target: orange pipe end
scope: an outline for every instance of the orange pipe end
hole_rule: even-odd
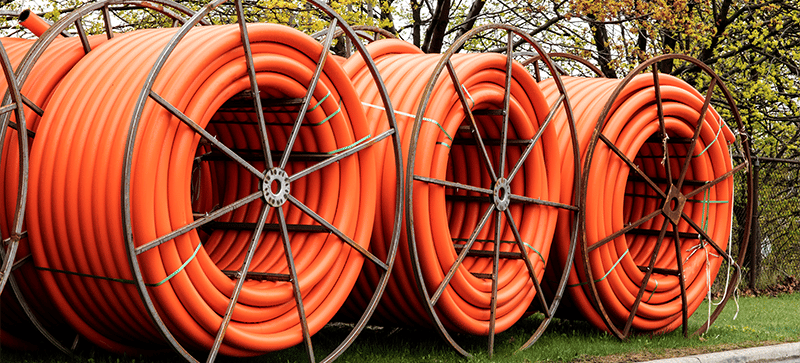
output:
[[[23,26],[29,30],[38,37],[45,33],[51,26],[48,22],[34,13],[28,9],[26,9],[20,13],[18,20],[19,20],[19,24]]]

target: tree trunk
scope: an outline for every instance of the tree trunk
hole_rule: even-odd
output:
[[[439,0],[431,22],[426,32],[425,42],[422,47],[422,50],[427,53],[440,53],[442,49],[444,37],[449,23],[449,16],[451,5],[450,0]]]
[[[472,4],[465,20],[464,23],[459,26],[459,30],[456,38],[460,37],[469,31],[473,28],[478,17],[483,9],[486,2],[485,0],[475,0]]]
[[[422,23],[421,16],[422,2],[423,0],[418,0],[416,1],[412,0],[411,4],[412,10],[413,26],[412,37],[413,43],[416,47],[421,48],[421,27]]]
[[[606,78],[617,78],[615,70],[610,67],[611,54],[609,46],[607,30],[605,24],[593,22],[591,25],[595,46],[597,50],[597,55],[596,59],[601,70]],[[593,15],[588,17],[594,19]]]

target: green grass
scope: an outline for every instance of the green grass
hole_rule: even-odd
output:
[[[779,297],[743,297],[739,299],[739,313],[735,321],[736,305],[732,299],[717,321],[704,336],[684,338],[680,331],[658,336],[636,335],[624,342],[598,331],[586,323],[566,320],[554,320],[540,340],[529,349],[520,353],[512,354],[530,335],[537,325],[537,318],[531,317],[517,324],[514,328],[496,336],[494,359],[489,359],[486,353],[487,338],[483,337],[455,336],[457,341],[475,355],[471,360],[463,359],[434,332],[419,329],[401,328],[371,328],[362,333],[355,342],[337,361],[357,363],[374,362],[508,362],[573,361],[577,360],[606,362],[638,360],[699,353],[780,342],[800,341],[800,292]],[[179,357],[167,354],[156,357],[121,357],[98,350],[83,352],[80,362],[115,363],[163,361],[176,361]],[[59,353],[47,350],[30,353],[22,353],[5,350],[0,352],[0,362],[51,362],[72,361]],[[326,328],[312,339],[319,359],[341,341],[349,330],[342,326]],[[302,346],[256,358],[245,359],[219,358],[219,362],[283,362],[306,361]],[[689,321],[690,332],[696,330],[707,318],[707,305],[703,304]]]

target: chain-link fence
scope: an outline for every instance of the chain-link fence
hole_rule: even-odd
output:
[[[745,282],[751,287],[759,288],[774,284],[790,276],[797,277],[800,273],[800,161],[794,160],[763,158],[753,159],[754,175],[759,176],[755,184],[755,222],[751,230],[751,240],[752,246],[744,263],[745,273]]]

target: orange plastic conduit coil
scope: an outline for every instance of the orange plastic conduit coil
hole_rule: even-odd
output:
[[[491,189],[489,176],[475,146],[458,142],[472,139],[469,131],[459,130],[466,117],[451,80],[446,75],[439,78],[426,114],[417,154],[416,174]],[[472,192],[446,190],[442,187],[421,184],[415,191],[415,230],[423,272],[432,294],[457,258],[455,244],[464,244],[491,203],[463,203],[448,198],[455,196],[477,196]],[[409,43],[388,38],[374,42],[367,47],[383,78],[395,110],[405,160],[407,156],[414,117],[424,88],[441,55],[426,55]],[[491,280],[477,277],[473,273],[492,273],[492,258],[467,257],[435,307],[438,315],[448,329],[475,335],[489,335]],[[396,262],[383,298],[374,315],[381,320],[395,324],[432,326],[416,284],[404,228]],[[473,110],[503,109],[506,56],[497,54],[458,54],[451,58],[460,80],[471,98]],[[532,77],[515,62],[512,74],[509,139],[531,139],[550,108]],[[555,129],[547,128],[539,145],[527,160],[512,184],[513,193],[548,200],[556,200],[560,192],[560,170],[548,166],[560,164],[559,156],[540,147],[555,142]],[[522,260],[503,260],[499,268],[496,332],[506,330],[521,317],[534,297],[535,290]],[[511,209],[523,239],[532,247],[527,252],[534,265],[537,278],[541,279],[549,251],[557,216],[555,209],[529,205],[512,204]],[[381,198],[373,238],[373,252],[388,242],[393,212],[391,187],[395,182],[394,169],[381,169]],[[353,56],[345,66],[366,107],[368,119],[373,120],[372,128],[384,121],[376,94],[362,60]],[[478,116],[477,120],[483,137],[498,139],[502,122],[500,116]],[[489,222],[479,235],[473,249],[493,251],[494,222]],[[357,302],[370,296],[369,281],[374,281],[374,270],[366,272],[350,299]],[[508,150],[508,165],[514,165],[523,149],[510,146]],[[500,249],[505,252],[519,252],[515,244],[504,242]],[[507,227],[502,232],[502,241],[514,241],[511,229]],[[499,146],[488,147],[493,158],[499,158]],[[391,158],[391,150],[384,157]]]
[[[140,30],[114,38],[79,62],[56,92],[32,150],[29,220],[34,259],[41,266],[46,289],[74,328],[99,346],[119,352],[137,353],[164,346],[135,289],[123,240],[121,209],[122,160],[133,105],[151,66],[176,29]],[[225,313],[235,282],[221,271],[232,266],[240,268],[252,231],[192,231],[139,255],[139,264],[150,287],[151,297],[167,327],[185,348],[209,350]],[[179,44],[157,78],[153,90],[231,147],[261,152],[254,125],[247,118],[217,111],[227,100],[250,87],[238,25],[194,28]],[[209,150],[198,142],[201,138],[151,99],[145,109],[135,147],[131,194],[135,244],[139,246],[192,222],[192,160]],[[376,207],[372,153],[362,152],[291,184],[292,194],[349,236],[367,246]],[[229,356],[252,356],[302,343],[300,322],[289,281],[246,281],[219,352]],[[360,273],[363,257],[331,234],[293,232],[292,247],[311,333],[319,331],[339,309]],[[260,91],[267,98],[303,98],[322,50],[321,44],[294,29],[274,24],[255,24],[248,26]],[[311,104],[320,104],[303,121],[318,125],[302,129],[294,151],[330,152],[351,146],[369,133],[361,104],[340,65],[327,61]],[[260,181],[228,163],[201,167],[198,205],[228,204],[262,189]],[[278,232],[264,232],[249,272],[289,273]],[[262,205],[260,200],[229,213],[223,221],[255,223]],[[268,120],[270,145],[282,145],[292,125],[278,117]],[[290,223],[309,222],[309,218],[288,203],[282,206]],[[305,164],[291,162],[286,172],[304,169]],[[266,221],[274,223],[277,214],[272,209]],[[239,123],[225,123],[236,116]],[[263,170],[263,163],[253,165]]]
[[[39,106],[46,110],[53,91],[71,69],[85,54],[79,38],[56,39],[42,55],[31,70],[21,92],[26,97]],[[19,171],[19,158],[18,135],[16,130],[8,129],[0,157],[0,225],[3,235],[8,235],[12,225],[17,206]],[[0,301],[0,309],[3,313],[0,317],[0,338],[3,347],[16,348],[24,348],[14,341],[40,341],[41,337],[26,316],[14,295],[13,289],[4,289]],[[26,263],[14,271],[16,281],[30,309],[38,316],[41,323],[56,332],[64,325],[63,318],[57,313],[48,297],[42,293],[44,289],[32,264]],[[7,51],[12,66],[15,70],[35,41],[15,38],[0,38]],[[40,123],[40,116],[25,106],[25,118],[28,129],[35,133]],[[31,254],[27,238],[22,238],[15,258],[18,261]],[[89,38],[93,47],[100,45],[107,38],[93,36]],[[4,93],[6,88],[5,79],[0,79],[0,88]],[[12,338],[11,331],[18,339]]]
[[[636,175],[603,142],[599,142],[594,152],[586,195],[586,243],[590,246],[624,227],[663,207],[655,192],[641,180],[628,178]],[[653,77],[650,73],[636,76],[615,101],[601,132],[647,175],[655,180],[668,178],[663,165],[664,145],[660,142],[648,142],[648,138],[660,134]],[[618,326],[625,325],[645,275],[637,266],[648,266],[658,235],[623,235],[589,253],[590,264],[601,299],[612,321]],[[734,139],[733,133],[711,107],[705,116],[695,150],[688,150],[689,144],[667,144],[674,178],[691,152],[692,156],[686,179],[711,181],[733,169],[728,146]],[[677,258],[683,259],[688,301],[688,314],[692,314],[702,302],[723,260],[710,246],[700,244],[697,238],[682,238],[681,257],[677,256],[674,243],[665,241],[658,252],[655,268],[677,269]],[[632,325],[633,330],[663,334],[675,329],[682,324],[682,302],[678,277],[654,272],[650,279]],[[562,77],[575,113],[580,150],[585,161],[589,141],[603,107],[621,80]],[[666,131],[670,138],[691,138],[700,116],[705,97],[688,84],[674,77],[662,74],[660,80]],[[732,218],[733,196],[733,179],[729,178],[709,189],[708,193],[688,200],[683,210],[716,241],[728,241]],[[579,249],[576,254],[564,303],[573,306],[598,329],[609,330],[592,303],[583,265],[583,257]],[[554,271],[561,271],[566,260],[568,236],[566,226],[559,225],[552,258]],[[550,101],[558,97],[554,82],[547,79],[539,84]],[[638,228],[659,231],[665,216],[659,215]],[[566,153],[562,173],[570,173],[572,163],[571,155]],[[678,225],[678,231],[698,234],[682,219]],[[561,112],[555,120],[563,131],[567,126]],[[687,193],[697,187],[684,184],[681,193]],[[706,281],[707,268],[712,281]]]

